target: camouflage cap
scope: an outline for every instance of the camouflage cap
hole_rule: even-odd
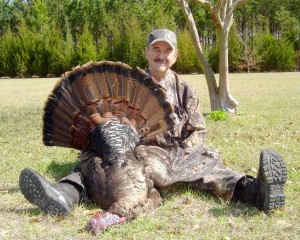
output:
[[[167,29],[156,29],[151,32],[148,39],[148,46],[150,46],[155,43],[159,41],[164,41],[170,44],[170,46],[174,49],[178,48],[177,47],[177,44],[176,35],[174,32]]]

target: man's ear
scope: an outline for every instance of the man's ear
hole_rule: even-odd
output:
[[[147,45],[145,48],[145,54],[147,60],[149,48]]]
[[[179,55],[179,53],[177,49],[176,49],[174,54],[175,58],[176,61]]]

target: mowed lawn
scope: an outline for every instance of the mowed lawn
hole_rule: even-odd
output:
[[[285,160],[288,168],[288,181],[286,185],[286,211],[277,211],[273,214],[267,215],[250,206],[239,203],[228,204],[223,200],[204,193],[194,192],[187,186],[175,186],[163,192],[165,203],[160,207],[142,214],[134,221],[108,229],[95,237],[83,229],[97,206],[77,206],[71,215],[65,218],[47,216],[34,206],[27,202],[20,192],[18,184],[19,171],[28,166],[38,171],[48,179],[54,182],[67,174],[77,160],[78,151],[55,147],[45,147],[42,142],[42,121],[43,107],[48,95],[52,91],[57,79],[0,79],[0,222],[0,239],[62,239],[66,240],[105,239],[250,239],[300,239],[300,136],[300,72],[295,73],[277,73],[231,74],[230,86],[232,95],[239,101],[241,107],[238,115],[231,116],[225,121],[214,121],[206,119],[208,132],[207,145],[219,149],[227,166],[239,172],[256,175],[260,151],[269,147],[279,152]],[[201,112],[205,114],[210,112],[210,107],[206,83],[203,75],[184,75],[184,79],[191,82],[196,89],[201,100]]]

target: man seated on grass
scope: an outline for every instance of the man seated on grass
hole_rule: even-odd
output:
[[[150,33],[145,52],[148,63],[148,67],[147,72],[167,90],[167,97],[169,102],[174,105],[176,116],[176,124],[172,130],[157,136],[149,141],[140,143],[140,147],[147,151],[147,146],[158,146],[169,152],[170,162],[179,151],[186,156],[190,153],[192,148],[197,145],[205,146],[206,130],[204,119],[202,115],[198,112],[199,100],[195,91],[188,83],[182,81],[178,75],[170,69],[177,59],[178,52],[177,47],[177,42],[175,33],[166,29],[157,29]],[[217,165],[206,175],[202,178],[190,183],[194,188],[200,191],[207,191],[217,196],[223,197],[229,201],[241,201],[254,206],[263,211],[268,212],[278,208],[283,208],[285,204],[284,185],[287,179],[287,171],[284,161],[281,156],[274,151],[269,149],[261,151],[257,178],[236,172],[223,165],[221,155],[216,151],[207,149],[206,154],[206,159],[216,158],[218,161]],[[28,201],[36,205],[42,210],[47,213],[58,215],[69,215],[75,204],[88,200],[87,190],[80,169],[80,163],[72,173],[61,180],[56,184],[52,184],[32,169],[28,168],[24,169],[20,175],[20,189]],[[81,163],[86,161],[89,157],[89,153],[81,154]],[[156,157],[150,153],[143,156],[151,158]]]

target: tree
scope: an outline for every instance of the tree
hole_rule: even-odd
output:
[[[238,61],[234,61],[233,64],[237,69],[240,72],[246,71],[247,72],[256,71],[260,71],[261,70],[260,66],[261,66],[262,59],[262,55],[259,55],[258,52],[258,46],[255,44],[250,45],[247,41],[245,41],[242,48],[243,53],[239,60]]]
[[[74,43],[71,35],[68,31],[65,38],[64,39],[62,31],[54,25],[51,29],[52,29],[51,34],[48,34],[48,42],[47,46],[48,58],[49,63],[48,66],[49,69],[48,76],[58,76],[62,73],[70,69],[71,69],[73,61],[74,53]]]
[[[210,66],[209,65],[207,60],[204,55],[201,45],[198,32],[195,23],[193,16],[186,0],[179,0],[179,3],[189,24],[190,31],[192,35],[194,46],[196,50],[200,65],[206,78],[207,83],[209,92],[211,108],[212,111],[219,109],[220,104],[219,103],[218,93],[216,81],[214,74]]]
[[[252,0],[243,7],[238,7],[238,1],[220,0],[208,1],[200,0],[179,0],[181,7],[172,0],[85,0],[0,0],[0,76],[59,75],[70,68],[89,60],[93,59],[97,61],[102,59],[122,61],[134,66],[145,67],[147,63],[141,54],[144,50],[148,33],[155,28],[166,28],[176,31],[178,38],[179,58],[173,69],[181,73],[194,73],[204,72],[207,79],[212,109],[226,108],[222,102],[222,83],[214,78],[214,72],[221,70],[219,57],[221,38],[224,33],[218,34],[218,29],[224,30],[227,25],[228,34],[228,64],[230,72],[239,71],[277,71],[294,69],[295,55],[298,56],[298,68],[300,68],[300,0],[288,0],[284,1],[276,0]],[[274,37],[269,39],[273,48],[265,48],[264,42],[260,41],[261,33],[268,33]],[[226,24],[226,20],[232,20],[231,15],[234,10],[234,25]],[[188,27],[197,29],[194,34],[187,30]],[[187,6],[185,14],[181,13],[183,6]],[[274,54],[273,60],[265,54]],[[191,22],[185,20],[187,16],[191,16]],[[277,54],[275,49],[282,44]],[[234,105],[228,108],[234,111]],[[294,54],[290,51],[293,46]],[[187,3],[194,3],[189,7]],[[200,46],[194,48],[192,44]]]
[[[15,68],[15,74],[20,77],[22,77],[29,76],[34,74],[33,69],[33,58],[35,50],[35,37],[33,33],[27,27],[24,22],[22,22],[19,27],[18,35],[17,36],[15,42],[15,55],[13,60]]]
[[[239,107],[238,103],[231,95],[229,91],[229,72],[228,49],[228,41],[229,31],[233,22],[233,12],[239,7],[247,2],[249,0],[220,0],[214,1],[214,7],[210,1],[200,0],[179,0],[179,3],[184,13],[189,24],[195,48],[196,48],[199,60],[207,81],[211,106],[211,110],[216,110],[221,109],[230,112],[235,112]],[[189,7],[188,2],[197,3],[210,13],[211,15],[217,30],[217,36],[219,52],[219,87],[218,87],[213,73],[203,53],[198,33],[193,16]]]
[[[258,50],[258,54],[263,58],[260,64],[261,71],[290,71],[295,69],[295,53],[293,48],[292,43],[284,41],[284,39],[278,39],[274,37],[274,36],[267,32],[263,32],[256,36],[255,40],[258,46],[260,46]]]
[[[236,25],[234,24],[229,34],[228,39],[228,51],[229,71],[231,72],[235,72],[240,70],[239,66],[237,65],[240,63],[242,56],[241,58],[244,42],[243,44],[242,40],[238,34]],[[208,57],[208,61],[213,71],[218,72],[219,66],[219,48],[217,38],[215,42],[214,41],[213,47],[210,47],[209,51],[206,53]]]
[[[0,37],[4,32],[5,28],[8,22],[9,10],[10,12],[9,5],[9,0],[0,0],[0,10],[1,8],[0,13]]]
[[[199,62],[197,58],[197,54],[195,48],[191,47],[193,45],[193,41],[190,35],[188,30],[178,31],[178,47],[180,50],[178,58],[174,67],[174,71],[181,73],[195,73],[199,72],[200,66]]]
[[[0,60],[1,58],[0,65],[0,75],[5,76],[14,76],[15,74],[15,62],[13,61],[15,58],[15,49],[16,41],[15,37],[10,28],[8,28],[8,29],[5,33],[0,40]]]
[[[97,54],[96,47],[94,41],[93,35],[90,32],[88,28],[87,24],[85,24],[84,27],[82,34],[80,35],[78,39],[79,39],[76,50],[76,63],[79,64],[84,64],[89,61],[96,61],[97,59]]]

